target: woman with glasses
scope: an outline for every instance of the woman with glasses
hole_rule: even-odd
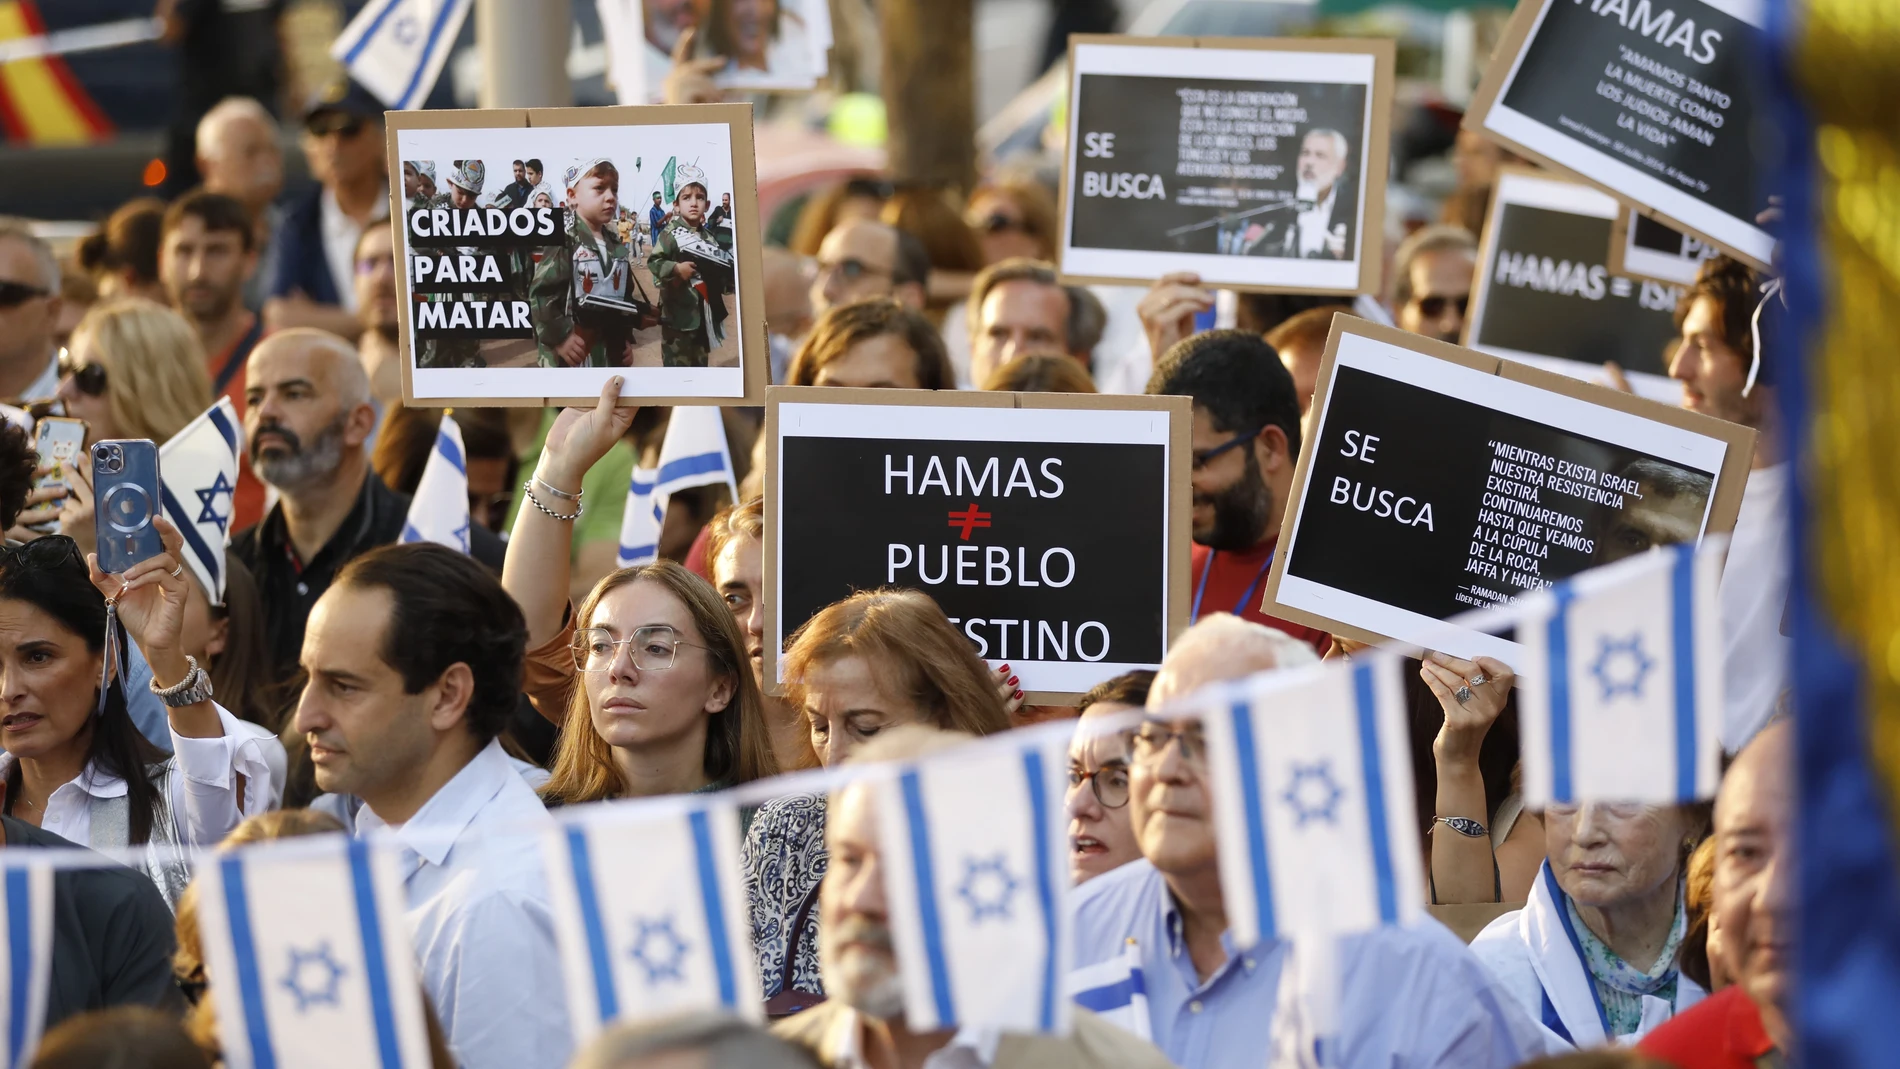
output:
[[[981,184],[968,198],[964,215],[965,223],[977,234],[986,266],[1017,257],[1053,262],[1057,212],[1054,198],[1043,184],[1029,175],[1004,175]]]
[[[953,389],[956,385],[955,373],[937,329],[924,316],[889,298],[872,298],[830,308],[818,321],[792,358],[786,385],[875,387],[917,389]]]
[[[265,750],[278,742],[242,732],[235,717],[215,703],[204,667],[182,651],[188,580],[180,563],[182,536],[165,519],[155,517],[166,551],[115,576],[101,572],[68,537],[50,536],[0,553],[0,747],[5,813],[84,847],[132,849],[169,903],[174,903],[190,877],[184,854],[191,847],[216,843],[244,817],[270,809],[271,776]],[[153,669],[151,687],[168,709],[173,754],[168,756],[143,739],[126,711],[124,646],[128,634]],[[115,598],[121,633],[108,634],[107,596]]]
[[[1077,707],[1080,717],[1076,734],[1070,745],[1066,811],[1069,817],[1068,837],[1071,878],[1078,885],[1142,856],[1127,808],[1129,797],[1128,749],[1132,742],[1131,731],[1102,731],[1103,720],[1142,709],[1156,673],[1139,669],[1113,678],[1089,690]]]
[[[87,443],[116,438],[147,438],[162,444],[212,405],[213,397],[202,344],[189,324],[174,311],[142,298],[128,298],[96,304],[79,323],[61,360],[62,379],[58,393],[69,415],[88,421]]]

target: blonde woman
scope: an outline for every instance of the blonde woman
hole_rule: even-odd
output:
[[[210,407],[213,397],[202,344],[186,320],[168,308],[142,298],[121,298],[97,304],[79,321],[70,341],[58,394],[69,414],[88,421],[88,443],[115,438],[148,438],[161,444]]]

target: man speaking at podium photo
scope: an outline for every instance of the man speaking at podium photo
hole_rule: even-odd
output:
[[[1350,158],[1350,146],[1346,137],[1336,129],[1316,128],[1304,135],[1296,165],[1296,189],[1293,206],[1252,222],[1246,229],[1235,235],[1231,251],[1237,254],[1289,258],[1347,259],[1356,217],[1356,198],[1349,187],[1341,197]]]

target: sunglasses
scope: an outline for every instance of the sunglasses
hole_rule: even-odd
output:
[[[365,128],[368,123],[362,117],[334,111],[319,112],[306,121],[305,128],[308,133],[319,138],[333,134],[352,139]]]
[[[889,270],[875,267],[855,258],[847,258],[842,260],[829,262],[819,262],[818,268],[821,275],[835,271],[842,275],[846,280],[855,282],[867,276],[888,276],[893,273]]]
[[[1466,295],[1456,297],[1434,296],[1418,298],[1417,303],[1422,314],[1427,318],[1437,318],[1442,316],[1449,307],[1455,307],[1460,316],[1465,315],[1470,297]]]
[[[0,569],[20,566],[38,569],[51,569],[65,566],[69,562],[77,562],[83,567],[85,561],[75,540],[65,535],[47,535],[19,545],[0,549]]]
[[[0,308],[13,308],[35,298],[50,296],[50,291],[44,288],[14,281],[0,281]]]
[[[107,372],[102,364],[94,363],[78,364],[68,350],[62,349],[58,359],[58,369],[63,376],[69,376],[75,388],[86,395],[95,397],[103,395],[107,388]]]
[[[982,233],[991,235],[1012,232],[1032,233],[1029,227],[1024,221],[998,213],[994,213],[972,224],[975,229]]]

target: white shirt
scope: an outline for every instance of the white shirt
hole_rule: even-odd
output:
[[[766,69],[742,68],[732,59],[716,74],[715,81],[720,87],[736,89],[762,89],[766,88],[811,89],[823,71],[814,69],[812,52],[803,23],[795,16],[781,10],[777,38],[767,46]]]
[[[401,826],[388,825],[366,805],[356,816],[357,837],[390,834],[402,844],[408,916],[425,987],[458,1063],[465,1069],[558,1069],[567,1063],[572,1043],[562,975],[539,852],[538,831],[553,824],[539,798],[514,769],[498,741],[492,741]]]
[[[1312,257],[1318,255],[1324,246],[1329,233],[1328,228],[1336,199],[1337,179],[1324,199],[1317,202],[1315,208],[1297,212],[1297,254],[1303,257]]]
[[[18,399],[24,402],[52,399],[56,396],[60,381],[57,350],[49,356],[47,364],[38,377],[23,391]]]
[[[927,1055],[922,1064],[924,1069],[988,1069],[993,1065],[1001,1036],[997,1029],[966,1026],[957,1031],[945,1046]],[[847,1008],[835,1017],[826,1047],[835,1052],[836,1059],[832,1069],[869,1069],[863,1056],[861,1040],[862,1032],[859,1014],[852,1009]]]
[[[320,194],[320,225],[326,264],[338,292],[340,306],[351,313],[358,310],[356,295],[354,291],[354,254],[357,243],[366,227],[343,212],[330,188],[324,187]],[[389,192],[386,184],[381,198],[386,201]]]
[[[1791,465],[1786,462],[1750,471],[1718,592],[1724,629],[1725,699],[1722,740],[1728,753],[1737,752],[1768,720],[1787,681],[1790,639],[1780,632],[1788,598],[1790,551],[1785,499]]]

